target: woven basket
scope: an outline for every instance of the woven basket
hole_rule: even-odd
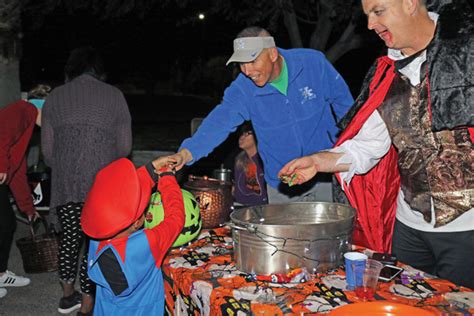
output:
[[[39,273],[56,271],[58,268],[58,236],[56,233],[48,231],[46,219],[42,218],[42,222],[45,228],[46,233],[37,235],[34,231],[32,224],[30,224],[30,232],[31,236],[17,239],[16,244],[20,251],[23,263],[25,273]]]
[[[203,222],[203,228],[216,228],[228,221],[231,209],[232,203],[231,183],[207,177],[208,176],[200,177],[190,175],[188,182],[184,183],[184,188],[192,193],[198,202],[200,207],[200,212]]]

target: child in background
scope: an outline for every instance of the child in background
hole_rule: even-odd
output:
[[[91,237],[88,261],[88,275],[96,284],[96,300],[93,315],[164,315],[164,288],[160,266],[167,251],[183,228],[185,219],[182,193],[172,171],[167,164],[167,160],[163,157],[153,161],[137,170],[130,160],[123,158],[113,162],[98,172],[93,185],[86,199],[81,218],[81,224],[84,232]],[[142,229],[145,209],[149,201],[152,188],[157,181],[165,212],[164,220],[152,229]]]
[[[236,156],[234,166],[234,185],[233,192],[234,200],[238,205],[250,206],[266,204],[268,203],[267,191],[263,170],[262,163],[257,151],[257,145],[253,129],[251,124],[248,120],[239,128],[239,148],[243,150]]]

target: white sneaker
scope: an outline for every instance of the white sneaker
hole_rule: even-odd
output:
[[[7,270],[1,277],[0,275],[0,287],[19,287],[28,285],[30,283],[30,279],[25,277],[15,275],[13,272]]]
[[[7,294],[7,290],[3,288],[0,288],[0,298],[2,298],[6,296]]]

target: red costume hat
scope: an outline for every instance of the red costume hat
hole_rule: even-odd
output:
[[[81,223],[84,233],[93,238],[100,239],[106,239],[114,236],[134,223],[143,213],[149,201],[151,193],[146,184],[150,179],[145,179],[142,174],[138,173],[135,167],[131,161],[125,158],[121,158],[108,165],[97,173],[94,183],[86,198],[81,217]]]

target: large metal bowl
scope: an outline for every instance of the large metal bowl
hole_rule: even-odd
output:
[[[264,274],[287,273],[293,269],[305,267],[310,273],[323,272],[336,267],[342,263],[342,254],[348,250],[356,211],[348,205],[322,202],[297,202],[285,204],[273,204],[239,209],[232,212],[230,216],[234,246],[234,259],[239,270],[247,273]]]

